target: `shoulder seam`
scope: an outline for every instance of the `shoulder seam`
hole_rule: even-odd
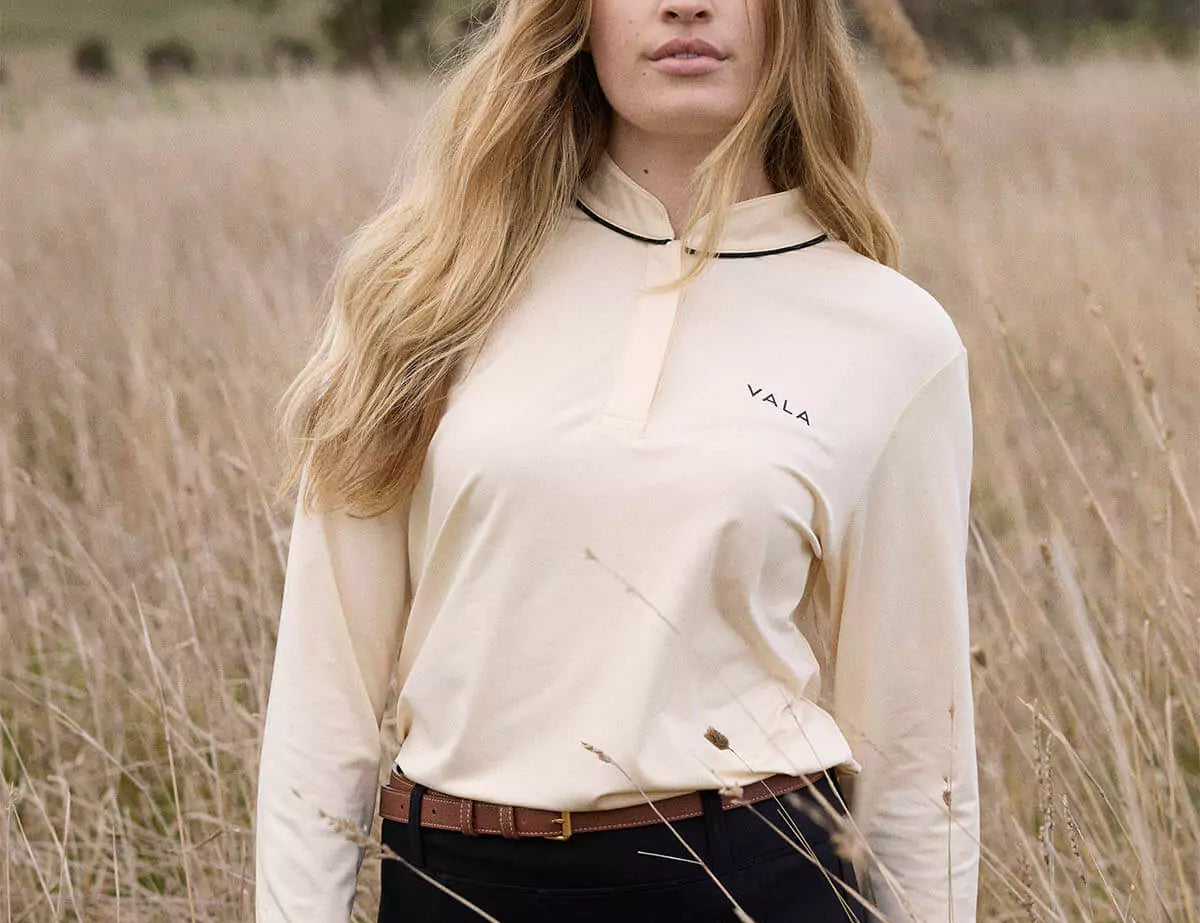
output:
[[[897,414],[886,436],[872,460],[856,498],[849,508],[835,541],[830,546],[835,552],[842,547],[849,524],[863,504],[876,475],[883,457],[899,429],[900,425],[918,400],[943,373],[967,354],[966,346],[962,344],[950,357],[927,376]]]

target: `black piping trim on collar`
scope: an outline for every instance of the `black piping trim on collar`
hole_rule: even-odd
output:
[[[671,242],[672,238],[654,238],[642,235],[619,226],[602,217],[585,205],[582,201],[577,199],[575,204],[590,217],[606,227],[630,238],[654,244],[666,244]]]
[[[763,256],[776,254],[804,248],[826,241],[828,235],[823,233],[813,238],[793,245],[787,245],[772,249],[739,252],[735,251],[718,251],[715,255],[719,258],[737,258]],[[685,248],[690,253],[697,253],[694,248]]]
[[[771,249],[748,251],[717,251],[715,255],[719,258],[741,258],[772,255],[808,247],[826,240],[828,235],[823,233],[813,238],[796,244]],[[602,225],[627,237],[649,243],[663,245],[672,242],[673,238],[653,238],[636,233],[613,223],[602,217],[577,198],[575,204],[588,216]],[[687,252],[693,254],[697,252],[696,248],[684,247]]]

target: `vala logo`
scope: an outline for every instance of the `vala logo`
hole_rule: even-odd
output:
[[[748,383],[747,385],[750,395],[777,408],[788,415],[801,420],[807,425],[811,424],[806,410],[794,411],[789,408],[786,397],[780,402],[773,393],[765,393],[762,387],[756,388]]]

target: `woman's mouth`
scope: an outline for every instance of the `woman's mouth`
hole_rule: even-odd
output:
[[[651,60],[652,66],[667,74],[682,76],[691,76],[707,74],[723,66],[723,60],[709,55],[692,52],[684,52],[671,55],[667,55]]]

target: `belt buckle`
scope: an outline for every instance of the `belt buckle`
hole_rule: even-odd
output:
[[[546,835],[543,837],[551,840],[564,841],[570,838],[572,833],[570,815],[570,811],[564,810],[560,812],[561,816],[552,819],[552,823],[558,823],[562,825],[562,834]]]

